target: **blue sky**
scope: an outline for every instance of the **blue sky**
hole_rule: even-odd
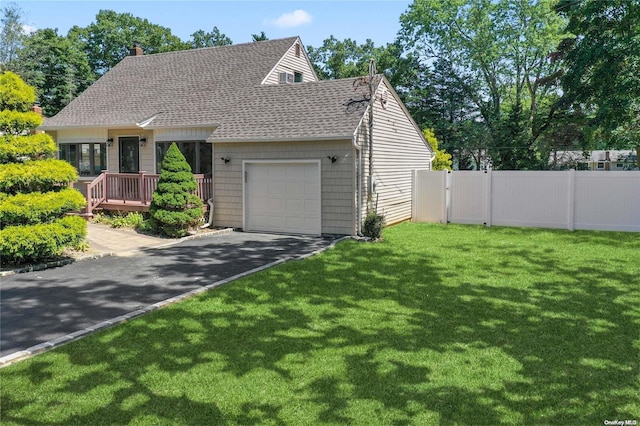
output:
[[[98,10],[107,9],[122,13],[127,12],[156,24],[170,28],[173,34],[186,41],[198,29],[209,31],[216,26],[236,43],[251,42],[251,35],[263,30],[270,39],[299,35],[305,45],[320,46],[323,40],[332,35],[341,40],[349,37],[362,44],[369,37],[377,46],[392,42],[400,28],[399,17],[408,7],[411,1],[400,0],[346,1],[331,0],[319,1],[233,1],[211,0],[188,1],[51,1],[11,0],[24,12],[26,24],[32,29],[57,28],[62,36],[74,25],[85,26],[93,22]]]

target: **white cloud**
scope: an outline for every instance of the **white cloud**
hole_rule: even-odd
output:
[[[285,13],[281,15],[281,16],[274,20],[265,20],[265,23],[276,26],[280,28],[291,28],[310,23],[312,22],[312,16],[307,12],[303,10],[296,10],[290,13]]]
[[[22,27],[22,29],[23,33],[27,35],[32,33],[36,31],[38,29],[35,27],[30,25],[24,24]]]

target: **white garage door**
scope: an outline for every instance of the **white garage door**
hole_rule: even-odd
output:
[[[320,161],[311,162],[244,162],[245,180],[244,187],[245,201],[244,211],[245,217],[244,229],[248,231],[259,231],[321,235],[321,202]]]

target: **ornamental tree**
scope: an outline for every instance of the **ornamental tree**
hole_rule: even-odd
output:
[[[188,229],[195,227],[203,215],[203,205],[201,199],[193,193],[198,188],[191,169],[183,154],[179,150],[176,144],[172,143],[165,156],[161,166],[159,181],[150,206],[151,221],[154,228],[158,231],[170,237],[180,237],[186,235]]]
[[[78,246],[86,235],[86,222],[78,216],[66,216],[70,212],[80,210],[86,203],[81,193],[68,185],[77,180],[77,171],[65,161],[53,159],[57,149],[51,137],[45,134],[33,134],[29,131],[42,123],[40,114],[30,111],[35,99],[35,91],[17,75],[11,72],[0,74],[0,186],[0,255],[3,263],[18,263],[40,261],[61,254],[65,248]]]

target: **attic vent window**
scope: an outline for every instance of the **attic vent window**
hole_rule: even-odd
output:
[[[285,72],[281,72],[279,75],[279,83],[282,84],[287,84],[294,83],[294,74]]]
[[[290,73],[288,72],[283,72],[279,73],[279,83],[282,84],[300,83],[303,82],[303,74],[299,72]]]
[[[301,54],[301,52],[300,45],[296,43],[295,48],[295,56],[299,58]]]

